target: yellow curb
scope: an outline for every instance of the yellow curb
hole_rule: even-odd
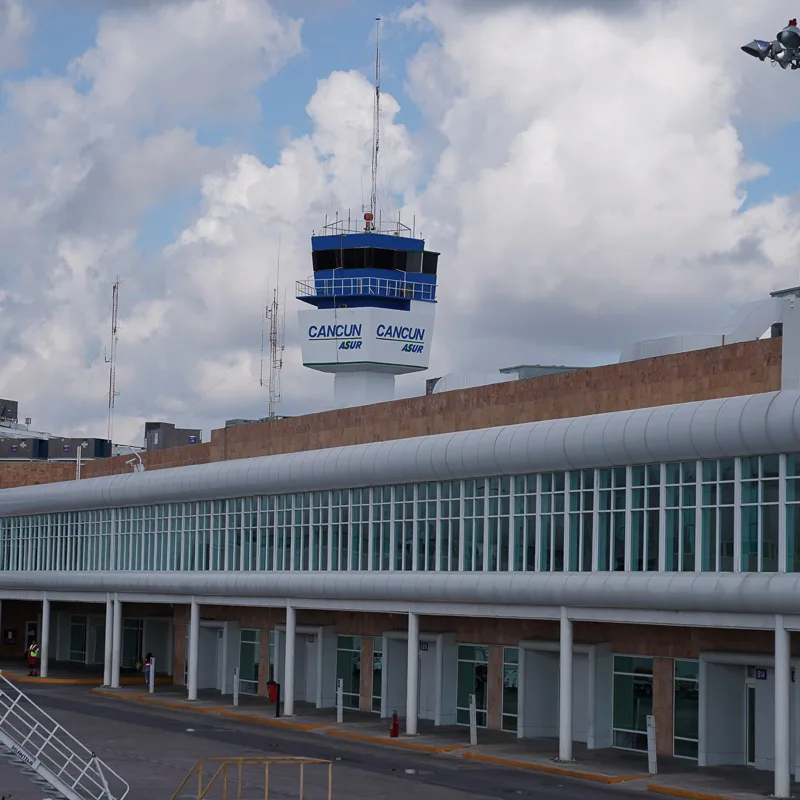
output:
[[[186,701],[176,700],[175,701],[156,699],[152,699],[147,695],[137,695],[128,697],[135,697],[137,702],[144,704],[176,710],[183,710],[198,713],[210,713],[222,711],[224,707],[198,707],[191,705]]]
[[[681,798],[687,798],[687,800],[734,800],[728,796],[694,791],[649,784],[646,791]]]
[[[571,777],[607,784],[615,784],[647,778],[647,775],[612,776],[537,763],[519,761],[477,753],[465,753],[462,758],[505,766]]]
[[[337,723],[301,723],[292,721],[279,717],[268,717],[252,715],[245,712],[239,712],[227,710],[220,710],[220,716],[253,723],[278,726],[296,730],[311,731],[329,727]]]
[[[326,731],[326,735],[399,747],[425,752],[437,754],[457,751],[466,749],[470,745],[460,745],[439,747],[431,745],[420,744],[403,739],[368,735],[354,732],[331,729]]]
[[[32,683],[48,684],[55,685],[98,685],[98,680],[91,678],[74,679],[68,678],[44,678],[33,676],[14,675],[9,673],[3,673],[11,682]],[[99,684],[102,684],[102,678],[99,678]]]
[[[59,685],[79,685],[102,686],[103,680],[102,676],[86,678],[44,678],[37,676],[20,675],[4,671],[3,675],[13,682],[32,683]],[[141,681],[135,678],[128,677],[120,680],[120,685],[138,685]],[[170,680],[156,678],[156,685],[165,685],[172,682]]]
[[[144,685],[143,677],[129,676],[125,677],[121,677],[120,682],[121,685]],[[160,678],[156,677],[155,681],[155,685],[173,685],[173,680],[169,677],[162,677]]]
[[[96,695],[114,699],[134,699],[139,696],[135,694],[117,692],[101,688],[94,688],[90,690],[92,694],[96,694]]]
[[[177,700],[173,701],[157,699],[152,699],[147,695],[128,693],[122,693],[100,688],[96,688],[91,690],[93,694],[114,699],[128,700],[144,704],[167,708],[174,710],[183,710],[198,713],[209,713],[221,711],[223,707],[195,707],[184,701]]]

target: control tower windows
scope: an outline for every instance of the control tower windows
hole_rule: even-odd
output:
[[[423,272],[423,252],[408,252],[406,255],[406,260],[405,271],[408,273],[414,273],[418,274]]]
[[[313,272],[339,270],[337,269],[353,270],[370,269],[386,271],[398,271],[416,274],[437,275],[438,253],[415,251],[399,251],[377,248],[365,247],[363,248],[337,249],[316,251],[312,255]]]
[[[433,275],[437,274],[439,253],[425,251],[423,254],[423,261],[422,270],[423,274]]]

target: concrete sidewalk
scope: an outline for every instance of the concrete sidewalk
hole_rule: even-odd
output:
[[[104,678],[102,668],[91,667],[81,670],[54,663],[49,664],[48,677],[34,676],[28,675],[28,668],[17,661],[12,662],[0,662],[0,673],[9,680],[19,683],[33,683],[59,685],[71,685],[102,686]],[[122,686],[144,686],[144,675],[140,672],[130,671],[121,675],[120,682]],[[156,684],[162,686],[174,686],[172,676],[156,675]]]
[[[335,709],[319,710],[309,704],[297,703],[293,718],[275,717],[275,706],[261,698],[245,695],[240,696],[240,705],[234,708],[230,697],[221,697],[218,692],[201,692],[198,701],[186,701],[183,687],[163,686],[151,696],[142,686],[116,689],[96,688],[91,690],[95,695],[173,710],[214,715],[234,720],[391,747],[405,748],[446,758],[460,758],[492,765],[564,776],[656,795],[686,798],[692,800],[761,800],[770,794],[773,786],[773,773],[742,767],[699,769],[688,760],[659,757],[659,775],[649,776],[646,755],[613,749],[588,751],[583,743],[574,743],[574,761],[569,763],[558,762],[558,742],[552,739],[519,739],[513,734],[479,730],[477,746],[470,746],[468,730],[461,726],[436,726],[426,721],[420,721],[419,736],[390,738],[389,732],[390,721],[364,712],[345,711],[343,724],[337,724]],[[800,797],[800,784],[792,788]]]

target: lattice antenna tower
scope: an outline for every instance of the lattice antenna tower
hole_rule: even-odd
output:
[[[373,229],[377,218],[377,191],[380,138],[380,24],[381,18],[376,16],[376,46],[375,79],[372,161],[371,170],[371,183],[370,210],[372,216],[370,222]]]
[[[108,439],[113,445],[113,430],[114,422],[115,400],[119,393],[116,389],[116,359],[118,336],[118,320],[119,292],[120,282],[118,276],[112,288],[111,340],[110,355],[107,349],[104,358],[105,362],[109,364],[108,416]]]
[[[279,300],[280,262],[280,234],[279,237],[276,285],[273,291],[273,299],[271,304],[266,307],[265,320],[269,326],[269,370],[267,383],[269,396],[268,418],[273,420],[276,416],[276,407],[282,400],[281,394],[280,375],[283,365],[283,354],[285,347],[285,311]],[[262,327],[262,352],[261,385],[264,385],[263,367],[264,341],[264,332]]]

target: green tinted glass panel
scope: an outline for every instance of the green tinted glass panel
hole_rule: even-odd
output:
[[[699,684],[695,681],[689,681],[675,680],[674,710],[674,736],[683,739],[698,739],[698,716]]]
[[[699,662],[691,661],[675,660],[675,679],[681,678],[698,679],[699,677]]]
[[[625,656],[614,656],[614,671],[619,672],[641,674],[652,674],[652,658],[648,658]]]
[[[646,732],[646,717],[652,713],[652,677],[635,677],[627,675],[614,675],[613,718],[613,727],[628,730]]]

